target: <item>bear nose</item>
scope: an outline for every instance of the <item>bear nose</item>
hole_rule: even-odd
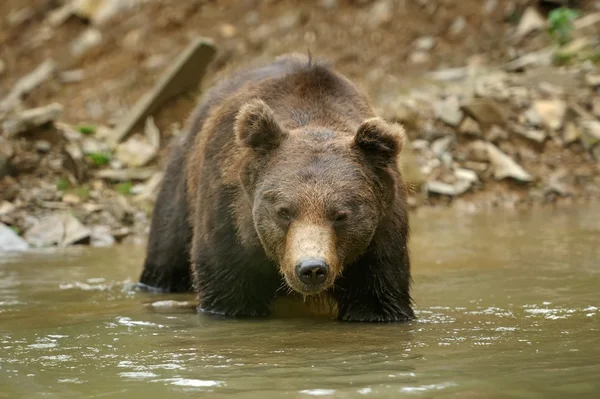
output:
[[[325,281],[329,272],[329,266],[324,260],[320,259],[306,259],[297,264],[296,269],[296,274],[301,282],[307,285],[314,286],[322,285]]]

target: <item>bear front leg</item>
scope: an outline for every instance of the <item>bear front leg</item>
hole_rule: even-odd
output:
[[[183,168],[183,153],[181,148],[176,148],[165,174],[157,199],[153,214],[143,270],[137,287],[148,291],[169,292],[189,292],[192,287],[189,252],[192,234],[192,230],[188,220],[188,206],[186,202],[186,192]]]
[[[276,291],[281,281],[275,267],[268,262],[261,263],[255,262],[249,262],[247,257],[233,248],[223,250],[218,257],[199,259],[194,262],[194,287],[198,295],[199,301],[198,312],[213,314],[230,317],[263,317],[269,315],[272,302],[275,296]]]
[[[409,292],[410,284],[410,273],[408,263],[408,253],[398,255],[395,261],[382,259],[372,255],[368,254],[358,261],[345,269],[342,277],[337,280],[333,291],[338,307],[338,319],[343,321],[360,322],[400,322],[414,319],[414,313],[411,306],[411,300]]]

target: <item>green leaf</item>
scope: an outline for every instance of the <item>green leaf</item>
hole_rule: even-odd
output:
[[[86,124],[81,124],[83,125],[79,125],[77,129],[78,129],[79,132],[85,135],[90,135],[95,134],[96,130],[96,128],[94,125]]]
[[[68,179],[64,178],[59,178],[56,182],[56,186],[57,190],[61,191],[65,191],[69,189],[71,186],[71,185]]]
[[[129,181],[121,183],[115,185],[114,187],[117,192],[123,195],[131,195],[132,183]]]
[[[90,160],[97,166],[103,166],[109,163],[112,158],[111,154],[107,152],[94,152],[96,153],[91,153],[87,155]]]

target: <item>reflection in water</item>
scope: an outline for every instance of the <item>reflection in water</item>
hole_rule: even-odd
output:
[[[600,210],[591,208],[577,211],[542,211],[519,215],[481,215],[465,217],[437,211],[424,211],[413,217],[414,296],[419,320],[405,324],[379,325],[336,323],[323,316],[310,315],[304,304],[280,301],[272,318],[260,320],[232,320],[194,314],[195,297],[188,295],[149,295],[129,289],[140,271],[143,248],[90,249],[76,248],[63,252],[41,252],[24,255],[3,255],[0,261],[0,398],[74,397],[130,398],[197,397],[210,392],[213,397],[274,398],[442,397],[453,398],[530,398],[597,397],[600,391],[600,294]]]

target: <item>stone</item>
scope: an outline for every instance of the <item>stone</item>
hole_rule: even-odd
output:
[[[507,140],[509,138],[509,134],[506,130],[499,126],[494,124],[490,128],[487,133],[486,138],[488,141],[495,142],[503,140]]]
[[[529,6],[525,11],[522,16],[517,27],[516,32],[516,37],[520,39],[534,32],[543,30],[546,26],[546,21],[534,6]]]
[[[527,68],[537,67],[550,66],[552,63],[554,52],[554,48],[545,48],[538,51],[528,53],[517,58],[512,61],[508,62],[504,67],[507,71],[518,71]]]
[[[13,87],[9,93],[0,103],[0,116],[5,112],[11,111],[20,100],[22,96],[30,92],[41,84],[49,79],[56,71],[57,65],[53,60],[50,59],[45,61],[29,74],[21,78]]]
[[[73,0],[73,13],[81,18],[86,19],[96,25],[101,25],[107,22],[120,13],[124,11],[128,8],[132,8],[138,4],[141,0]]]
[[[525,121],[524,122],[531,126],[536,127],[541,127],[542,125],[542,120],[535,107],[531,107],[524,113],[524,117]]]
[[[532,176],[527,172],[510,157],[494,145],[488,142],[487,144],[488,155],[493,168],[494,178],[497,180],[502,180],[507,178],[511,178],[523,182],[530,182],[534,180]]]
[[[77,244],[89,239],[90,235],[90,230],[82,224],[79,220],[69,213],[64,212],[53,214],[42,219],[25,233],[24,239],[33,247],[49,247],[53,246],[64,247]]]
[[[466,79],[469,73],[469,69],[466,67],[458,67],[454,68],[448,68],[434,71],[427,74],[429,78],[436,80],[443,81],[460,81]]]
[[[102,36],[101,32],[97,29],[93,28],[88,28],[81,33],[78,37],[71,42],[70,47],[71,54],[75,57],[79,57],[83,55],[88,51],[93,48],[101,44],[102,40]]]
[[[26,241],[21,238],[15,231],[6,225],[0,222],[0,253],[4,252],[21,251],[27,250],[29,246]]]
[[[0,76],[4,73],[6,69],[6,65],[4,61],[1,58],[0,61]]]
[[[457,99],[453,97],[451,97],[442,101],[438,101],[433,104],[433,107],[436,118],[453,127],[457,127],[463,119],[463,113],[460,109],[460,105]]]
[[[600,97],[598,96],[597,96],[592,99],[592,112],[599,120],[600,118]]]
[[[529,140],[533,141],[540,144],[544,142],[545,141],[547,137],[546,133],[542,130],[536,129],[516,128],[515,127],[514,132]]]
[[[543,125],[548,128],[555,131],[562,128],[567,109],[567,104],[564,100],[541,100],[534,102],[533,106],[540,118]]]
[[[589,150],[595,146],[596,144],[600,143],[600,121],[591,120],[581,121],[582,132],[581,136],[581,140],[585,149]]]
[[[369,11],[367,23],[372,28],[378,28],[382,26],[390,23],[394,18],[393,7],[392,1],[388,0],[379,0],[374,2]]]
[[[52,148],[51,143],[45,140],[37,140],[35,143],[35,147],[36,151],[40,153],[45,153],[43,154],[50,152]]]
[[[600,87],[600,74],[588,74],[587,76],[586,74],[585,80],[587,85],[594,88]]]
[[[479,181],[479,179],[477,173],[472,170],[463,168],[457,168],[454,170],[454,174],[457,179],[467,181],[471,183],[475,183]]]
[[[114,245],[116,241],[113,235],[109,226],[102,225],[92,226],[91,230],[90,245],[93,247],[109,247]]]
[[[118,145],[115,152],[115,156],[125,165],[129,167],[139,167],[147,165],[156,155],[157,149],[149,143],[143,136],[136,134],[124,142]]]
[[[469,117],[465,117],[460,125],[458,129],[460,133],[467,135],[479,136],[483,135],[480,127],[478,123],[473,118]]]
[[[417,65],[419,64],[423,64],[429,62],[431,58],[431,56],[428,52],[422,51],[415,51],[410,54],[410,56],[409,61],[413,64]]]
[[[484,1],[483,10],[483,14],[487,16],[490,15],[497,9],[498,5],[498,0],[486,0]]]
[[[139,184],[132,187],[131,193],[135,196],[133,201],[155,200],[163,178],[164,174],[163,172],[157,172],[146,182],[143,184]]]
[[[477,140],[470,143],[465,146],[465,159],[469,161],[482,162],[489,162],[489,157],[488,152],[487,143],[481,140]]]
[[[431,36],[423,36],[414,41],[413,44],[416,50],[423,51],[429,51],[434,47],[436,42],[435,37]]]
[[[20,113],[13,118],[5,120],[2,126],[4,130],[4,132],[10,136],[33,129],[34,128],[56,120],[61,116],[64,108],[61,104],[56,103],[52,103],[46,106],[26,110]]]
[[[320,0],[319,3],[320,6],[325,9],[332,10],[330,9],[335,9],[339,6],[338,1],[339,0]]]
[[[197,88],[216,52],[216,48],[211,40],[201,37],[197,37],[193,41],[173,63],[162,76],[155,86],[140,99],[122,122],[109,140],[111,144],[115,146],[127,137],[136,126],[167,101],[184,92]]]
[[[455,184],[450,184],[438,181],[429,181],[426,185],[428,192],[441,195],[453,196],[459,196],[465,193],[471,188],[472,184],[470,181],[464,180],[457,180]]]
[[[431,146],[431,150],[436,156],[440,157],[445,153],[447,153],[450,147],[453,143],[455,141],[454,137],[449,135],[438,139],[433,142]]]
[[[2,203],[0,203],[0,216],[3,216],[8,215],[15,211],[17,208],[14,204],[8,201],[2,201]]]
[[[495,101],[487,99],[476,99],[467,104],[463,105],[461,108],[464,113],[472,118],[479,123],[480,126],[484,128],[493,125],[504,126],[507,118],[505,110]]]
[[[462,35],[466,30],[467,26],[467,22],[465,17],[463,16],[458,16],[453,22],[450,26],[448,30],[448,35],[451,37],[457,37]]]
[[[96,172],[96,177],[102,179],[118,182],[146,180],[152,177],[157,171],[156,169],[152,168],[129,168],[127,169],[114,170],[108,169],[100,170]]]
[[[581,132],[577,125],[573,122],[568,122],[565,127],[564,132],[563,140],[565,144],[570,144],[580,139],[581,135]]]
[[[73,83],[77,83],[82,81],[85,77],[85,71],[82,69],[75,69],[73,70],[63,71],[59,73],[59,78],[61,82],[66,84]]]
[[[236,36],[237,32],[235,25],[225,23],[220,25],[219,30],[222,37],[226,39],[230,39]]]

